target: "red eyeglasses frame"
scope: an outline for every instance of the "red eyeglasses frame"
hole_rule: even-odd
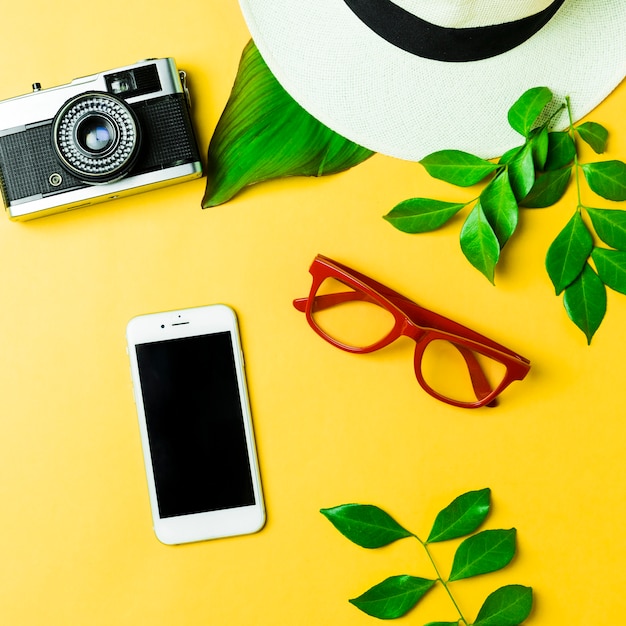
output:
[[[450,319],[424,308],[395,291],[363,274],[318,253],[309,270],[313,279],[309,296],[293,300],[294,307],[305,314],[308,322],[315,332],[332,345],[350,353],[369,353],[383,348],[402,336],[408,337],[416,342],[414,361],[415,375],[421,387],[432,397],[454,406],[464,408],[476,408],[484,406],[495,406],[497,396],[514,381],[524,379],[530,368],[530,361],[502,345]],[[395,321],[393,327],[387,335],[380,340],[366,347],[355,347],[344,344],[324,332],[316,323],[313,317],[313,312],[356,299],[374,302],[391,313]],[[421,369],[421,363],[426,346],[435,339],[446,340],[458,349],[467,364],[477,401],[473,402],[464,402],[442,395],[430,387],[424,378]],[[492,389],[474,353],[480,353],[504,365],[506,372],[501,383]],[[319,286],[328,278],[334,278],[357,291],[320,295],[316,296]]]

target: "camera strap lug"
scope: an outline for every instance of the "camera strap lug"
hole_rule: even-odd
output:
[[[188,107],[191,107],[191,101],[187,83],[187,73],[183,70],[179,70],[179,75],[185,98],[187,102]]]

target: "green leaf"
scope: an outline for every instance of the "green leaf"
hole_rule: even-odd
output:
[[[492,227],[497,238],[501,248],[503,247],[514,232],[517,226],[518,220],[518,207],[517,202],[510,185],[507,171],[503,171],[487,185],[481,194],[480,200],[485,216]]]
[[[469,537],[460,544],[455,554],[449,580],[454,581],[499,570],[508,565],[515,553],[516,547],[516,529],[508,530],[486,530]]]
[[[622,294],[626,294],[626,251],[609,250],[601,248],[595,248],[592,253],[592,257],[598,274],[603,283],[612,289]]]
[[[318,176],[339,172],[354,166],[372,156],[372,152],[347,140],[326,127],[309,114],[287,94],[268,68],[252,41],[244,49],[232,92],[209,144],[207,167],[207,185],[202,204],[203,208],[219,205],[229,200],[247,185],[281,177],[305,175]]]
[[[618,160],[611,160],[602,162],[583,164],[582,168],[589,187],[596,193],[604,198],[615,201],[621,201],[626,200],[626,163]]]
[[[495,267],[499,259],[500,247],[498,240],[478,201],[468,216],[462,228],[460,238],[461,248],[468,261],[486,277],[492,284],[494,283]]]
[[[586,208],[593,226],[597,234],[603,242],[612,247],[617,249],[626,251],[626,211],[606,209]]]
[[[530,208],[543,208],[551,206],[560,200],[563,196],[568,186],[571,177],[572,167],[567,167],[562,169],[551,171],[547,171],[537,177],[532,188],[523,200],[521,204],[525,207]]]
[[[510,184],[516,198],[519,201],[523,200],[533,187],[535,180],[535,166],[532,151],[532,146],[527,143],[522,149],[508,164],[508,170]]]
[[[525,148],[526,144],[513,148],[507,151],[502,155],[498,161],[498,164],[502,165],[506,165],[509,163]]]
[[[564,305],[569,317],[586,335],[588,344],[590,344],[593,336],[599,327],[606,312],[607,298],[605,285],[590,266],[586,264],[580,276],[565,290],[564,299]]]
[[[586,122],[574,128],[576,131],[583,140],[598,154],[603,153],[606,149],[608,137],[608,132],[604,126],[594,122]]]
[[[420,162],[431,176],[457,186],[466,187],[478,183],[496,170],[498,165],[466,152],[455,150],[444,150],[432,153],[423,158]]]
[[[585,265],[593,247],[593,239],[578,210],[548,248],[545,264],[548,274],[555,288],[556,293],[559,294],[579,276]]]
[[[509,585],[500,588],[488,596],[481,608],[473,626],[519,626],[528,616],[532,608],[532,588],[519,585]]]
[[[549,146],[549,134],[546,126],[532,131],[530,141],[532,148],[533,157],[536,169],[543,170],[547,159]]]
[[[447,506],[438,513],[426,543],[440,542],[464,536],[474,532],[484,521],[490,510],[490,498],[491,492],[489,488],[468,492],[457,497]]]
[[[404,615],[415,606],[430,589],[434,586],[436,581],[407,575],[400,575],[391,577],[373,587],[357,598],[351,599],[350,602],[362,611],[371,616],[381,619],[395,619]]]
[[[412,536],[412,534],[397,523],[388,513],[373,505],[347,504],[319,511],[335,526],[335,528],[351,541],[362,547],[371,549],[382,547],[400,539]]]
[[[419,233],[428,232],[441,227],[467,204],[454,203],[425,198],[413,198],[401,202],[383,217],[396,228],[407,233]]]
[[[546,87],[536,87],[528,90],[513,104],[508,113],[508,120],[511,127],[525,137],[528,137],[534,125],[546,106],[552,99],[552,92]]]
[[[572,163],[576,155],[576,146],[570,134],[566,131],[559,131],[548,133],[548,152],[544,169],[547,171],[560,169]]]

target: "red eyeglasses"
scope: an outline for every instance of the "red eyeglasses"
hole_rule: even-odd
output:
[[[514,381],[524,379],[530,368],[529,360],[482,335],[464,326],[424,308],[378,282],[344,265],[318,254],[309,270],[313,278],[309,297],[294,300],[294,306],[306,315],[307,321],[319,335],[334,346],[353,353],[366,353],[381,349],[402,336],[410,337],[416,343],[414,363],[416,377],[423,389],[436,399],[458,407],[471,408],[497,405],[496,397]]]

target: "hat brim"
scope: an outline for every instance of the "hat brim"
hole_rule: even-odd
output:
[[[574,117],[579,120],[601,102],[622,80],[626,72],[626,0],[567,0],[552,19],[535,35],[515,49],[485,60],[459,63],[428,60],[403,51],[378,36],[359,20],[342,0],[239,0],[254,42],[272,72],[290,95],[307,111],[328,127],[352,141],[379,153],[415,161],[436,150],[453,148],[492,158],[521,143],[521,138],[507,124],[506,111],[527,88],[548,86],[558,98],[570,95]]]

